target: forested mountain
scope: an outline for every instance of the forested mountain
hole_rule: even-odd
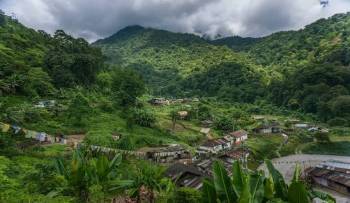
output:
[[[151,87],[151,91],[156,94],[175,96],[216,96],[221,95],[226,98],[235,100],[250,101],[261,94],[252,93],[252,89],[260,89],[268,79],[261,66],[258,66],[253,63],[243,54],[233,52],[228,48],[213,45],[207,41],[197,36],[190,34],[182,34],[137,26],[131,26],[121,30],[110,37],[96,42],[94,46],[101,47],[104,54],[106,54],[108,62],[120,66],[131,68],[137,71],[143,75],[146,82]],[[236,91],[242,90],[240,94],[232,94]],[[252,77],[255,82],[251,83]]]
[[[250,38],[225,38],[214,42],[217,44],[225,45],[235,50],[241,51],[249,55],[251,59],[276,73],[280,73],[283,77],[274,79],[270,87],[271,100],[279,105],[287,106],[292,109],[301,109],[306,112],[314,113],[318,114],[321,119],[335,124],[340,123],[344,124],[349,119],[350,113],[350,98],[349,94],[350,88],[350,51],[349,47],[350,39],[350,13],[345,14],[338,14],[326,19],[321,19],[313,23],[298,31],[288,31],[276,33],[266,37],[253,40]],[[247,44],[243,42],[252,42]]]
[[[318,114],[324,121],[339,115],[341,120],[349,115],[348,110],[344,109],[340,116],[331,106],[337,102],[347,103],[350,85],[349,74],[350,52],[349,48],[350,24],[350,14],[338,14],[328,19],[322,19],[297,31],[287,31],[276,33],[266,37],[256,39],[252,38],[231,37],[211,41],[207,41],[192,34],[181,34],[137,26],[128,27],[105,39],[97,41],[94,45],[100,47],[110,63],[125,67],[130,67],[140,72],[155,94],[178,96],[214,96],[231,101],[252,102],[262,97],[279,105],[293,109],[300,109],[305,112]]]
[[[250,55],[250,57],[258,63],[265,66],[272,65],[282,65],[281,69],[288,68],[292,68],[292,66],[301,65],[311,62],[325,63],[326,62],[338,62],[343,65],[348,65],[350,61],[349,43],[350,29],[350,13],[345,14],[337,14],[327,19],[321,19],[309,25],[305,26],[305,28],[297,31],[286,31],[280,32],[261,38],[245,38],[233,37],[225,38],[213,41],[213,43],[227,46],[236,50],[242,50]],[[248,46],[248,48],[243,48]]]
[[[217,40],[211,42],[191,34],[182,34],[138,26],[130,26],[105,39],[99,40],[91,46],[83,39],[75,39],[61,31],[57,31],[53,37],[42,31],[35,31],[24,26],[9,17],[1,15],[0,55],[1,59],[0,82],[1,95],[16,94],[30,96],[46,96],[51,95],[59,88],[82,86],[91,86],[95,81],[98,71],[104,69],[103,58],[100,48],[110,65],[135,70],[142,75],[148,87],[149,93],[156,95],[181,96],[205,96],[216,97],[227,101],[242,102],[254,102],[258,99],[264,99],[288,108],[316,114],[325,121],[336,118],[336,122],[346,124],[350,113],[348,109],[350,85],[350,72],[349,68],[350,54],[348,46],[350,33],[349,27],[350,19],[350,14],[339,14],[327,19],[322,19],[298,31],[280,32],[260,39],[234,37]],[[340,112],[336,106],[341,103],[344,108]]]
[[[103,58],[100,50],[92,47],[83,38],[76,39],[66,34],[63,30],[58,30],[53,37],[43,31],[38,31],[25,27],[16,20],[2,14],[0,16],[0,94],[6,95],[13,94],[29,96],[45,96],[52,95],[57,88],[66,87],[73,87],[76,85],[83,85],[88,86],[94,83],[95,78],[97,71],[103,67]]]

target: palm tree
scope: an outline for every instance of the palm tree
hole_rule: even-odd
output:
[[[56,167],[59,174],[63,176],[66,180],[68,184],[70,190],[80,201],[84,202],[88,201],[89,197],[89,188],[92,186],[97,185],[101,186],[104,194],[112,194],[117,192],[124,188],[132,185],[132,181],[128,180],[121,180],[116,171],[121,162],[121,155],[117,154],[112,160],[109,160],[106,155],[98,154],[97,157],[92,157],[89,155],[83,153],[79,150],[76,150],[73,154],[73,156],[69,164],[65,165],[61,159],[56,159]]]
[[[266,178],[262,172],[253,172],[242,169],[239,162],[234,162],[233,166],[232,177],[228,177],[226,170],[220,162],[215,162],[213,168],[213,179],[206,179],[203,183],[203,190],[202,192],[203,202],[208,203],[251,203],[274,202],[308,203],[309,203],[311,198],[317,197],[322,198],[330,202],[336,202],[333,198],[327,195],[316,193],[311,190],[308,190],[305,184],[300,179],[300,169],[297,165],[291,185],[287,185],[284,180],[282,175],[276,170],[270,161],[266,161],[266,163],[270,176]]]

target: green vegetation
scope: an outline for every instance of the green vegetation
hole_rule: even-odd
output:
[[[102,48],[103,53],[107,55],[107,61],[112,64],[120,65],[126,68],[133,69],[141,74],[150,88],[150,92],[155,95],[184,96],[217,96],[218,90],[223,97],[232,101],[242,100],[245,101],[251,101],[261,94],[262,85],[267,79],[263,72],[262,67],[254,65],[244,55],[235,53],[227,48],[215,46],[197,36],[188,34],[179,34],[137,26],[132,26],[119,31],[110,37],[96,42],[92,45]],[[235,93],[239,91],[241,92],[232,98],[226,98],[230,94]],[[256,95],[252,92],[254,88],[259,88],[260,93]],[[232,88],[232,92],[226,92]]]
[[[51,135],[80,135],[84,138],[82,146],[94,145],[125,150],[138,150],[144,147],[156,147],[167,144],[180,144],[193,153],[198,146],[209,139],[223,137],[227,132],[243,129],[249,131],[249,138],[244,144],[250,151],[249,168],[253,170],[266,159],[302,152],[307,153],[349,155],[350,140],[348,135],[350,122],[350,79],[348,49],[348,30],[349,14],[338,15],[326,20],[321,20],[299,31],[277,33],[260,39],[237,37],[212,41],[208,41],[194,35],[175,33],[137,26],[128,27],[108,38],[100,40],[91,45],[81,38],[76,39],[59,30],[52,36],[44,32],[30,29],[0,12],[0,121]],[[298,169],[291,185],[285,184],[279,173],[269,164],[271,177],[266,177],[260,172],[244,170],[235,162],[233,183],[220,164],[214,164],[214,180],[206,180],[203,192],[189,188],[176,188],[174,184],[162,175],[166,167],[129,157],[89,150],[82,147],[75,151],[63,144],[41,144],[34,140],[25,138],[24,133],[4,132],[0,128],[0,202],[102,202],[116,198],[121,201],[132,200],[148,202],[219,202],[282,202],[305,202],[313,196],[307,186],[298,179]],[[296,118],[330,128],[330,133],[312,133],[305,130],[296,130],[289,134],[288,143],[279,135],[259,135],[251,132],[258,125],[276,120],[290,129],[291,125],[286,122],[290,118]],[[146,101],[156,96],[166,96],[170,98],[187,97],[191,99],[175,100],[168,105],[152,106]],[[201,133],[204,121],[213,122],[209,134]],[[254,120],[251,115],[265,115],[263,120]],[[178,115],[181,110],[186,116]],[[202,192],[207,199],[201,199]]]
[[[259,39],[231,38],[217,40],[215,43],[225,45],[248,55],[255,62],[264,66],[271,76],[276,76],[269,87],[270,91],[269,99],[278,105],[287,107],[296,110],[300,109],[307,113],[317,114],[322,121],[327,121],[332,125],[349,125],[349,97],[348,99],[349,92],[350,72],[347,67],[350,61],[348,48],[350,32],[349,33],[350,14],[338,14],[326,19],[321,19],[314,23],[306,26],[304,30],[280,32]]]
[[[270,177],[265,177],[264,174],[255,172],[250,172],[243,169],[238,162],[233,163],[232,177],[229,177],[223,165],[218,162],[214,163],[213,170],[213,180],[208,179],[204,181],[203,190],[202,201],[210,203],[223,202],[242,202],[246,203],[255,202],[279,202],[302,203],[310,202],[310,197],[313,197],[317,194],[321,198],[323,195],[316,193],[311,190],[308,190],[306,185],[300,178],[301,172],[299,167],[297,166],[295,170],[293,179],[290,185],[287,185],[284,180],[282,175],[276,170],[270,161],[265,161],[270,174]],[[328,202],[335,202],[335,200],[329,196],[324,196],[324,200]]]

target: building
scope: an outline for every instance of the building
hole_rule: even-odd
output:
[[[235,161],[239,161],[242,163],[246,163],[247,159],[249,155],[249,152],[243,149],[236,149],[234,150],[230,150],[220,155],[215,158],[212,157],[195,162],[194,165],[203,173],[209,176],[212,176],[213,165],[215,161],[220,161],[223,165],[229,175],[233,174],[232,173],[232,166],[234,162]]]
[[[180,119],[186,119],[188,115],[188,112],[186,111],[178,111],[177,113]]]
[[[146,154],[146,159],[156,162],[161,163],[171,163],[176,162],[183,163],[187,164],[192,162],[192,158],[190,153],[180,145],[175,144],[173,145],[164,146],[160,147],[148,148],[143,148],[138,151]]]
[[[209,140],[204,143],[200,146],[199,147],[197,151],[198,154],[208,154],[206,153],[216,154],[224,150],[228,150],[231,149],[232,145],[230,140],[228,140],[225,138],[218,138],[220,139]]]
[[[346,195],[350,195],[350,163],[335,161],[328,161],[315,166],[317,167],[310,168],[305,170],[305,174],[307,178],[311,183],[328,188],[330,189]]]
[[[75,148],[84,141],[85,138],[85,134],[79,134],[75,135],[67,135],[66,137],[66,141],[67,145],[68,145]]]
[[[249,151],[242,149],[235,149],[237,150],[232,150],[227,152],[219,157],[219,159],[224,160],[226,162],[233,164],[234,161],[240,161],[242,163],[246,162],[249,155]]]
[[[211,128],[201,128],[200,133],[201,133],[205,135],[209,135],[210,133]]]
[[[235,161],[240,161],[244,163],[249,155],[248,151],[242,149],[238,149],[229,151],[224,154],[214,158],[212,157],[207,159],[199,160],[193,163],[188,165],[177,163],[170,166],[165,172],[166,176],[170,178],[178,187],[191,187],[199,190],[202,186],[202,179],[206,177],[212,177],[213,165],[217,160],[222,163],[225,169],[229,175],[232,175],[232,166]]]
[[[232,145],[235,144],[237,145],[244,141],[248,139],[248,132],[244,130],[238,130],[240,131],[235,131],[230,133],[225,136],[225,138],[230,140]]]
[[[201,189],[203,184],[202,185],[202,180],[205,176],[205,174],[203,173],[197,168],[193,165],[187,165],[179,163],[176,163],[172,165],[166,170],[165,175],[169,178],[179,187],[189,187],[197,189]]]
[[[33,105],[37,108],[50,108],[55,106],[56,105],[56,101],[54,100],[42,100],[44,101],[40,101],[35,105]]]
[[[264,124],[260,125],[256,128],[253,129],[254,132],[258,134],[267,134],[280,133],[281,131],[281,130],[280,126],[278,122],[273,122],[269,124]]]
[[[293,126],[296,128],[303,129],[307,129],[309,126],[309,124],[305,123],[298,123]]]
[[[265,116],[261,115],[252,115],[252,118],[255,120],[264,120],[265,118]]]
[[[67,140],[63,134],[59,134],[55,136],[55,143],[67,144]]]
[[[112,139],[115,141],[117,141],[121,139],[122,135],[120,133],[116,132],[115,132],[113,133],[112,134]]]
[[[164,98],[153,98],[147,102],[151,103],[150,104],[157,106],[165,105],[169,105],[170,103],[170,101]]]
[[[214,122],[211,120],[203,120],[205,121],[201,121],[201,124],[203,128],[208,128],[212,127],[212,126]]]

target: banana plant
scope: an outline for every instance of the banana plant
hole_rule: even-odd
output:
[[[324,195],[323,193],[316,193],[313,191],[308,189],[304,182],[300,178],[301,171],[299,166],[296,167],[292,182],[288,185],[279,171],[275,169],[271,161],[266,160],[266,164],[270,175],[266,177],[263,172],[254,172],[243,169],[237,161],[233,163],[232,177],[229,177],[223,165],[219,162],[215,162],[213,166],[213,179],[206,179],[203,181],[202,196],[202,202],[207,203],[253,203],[276,202],[305,203],[309,203],[313,197],[318,197],[325,200],[329,200],[326,202],[335,202],[333,198],[328,195]]]
[[[73,154],[71,161],[65,165],[62,159],[56,159],[56,166],[58,174],[62,175],[67,181],[70,189],[81,201],[87,201],[89,197],[89,188],[94,185],[98,185],[102,186],[104,193],[109,194],[114,193],[132,185],[132,181],[126,180],[121,179],[116,172],[117,167],[121,164],[121,155],[116,155],[111,161],[106,156],[102,154],[98,154],[97,157],[92,157],[88,155],[84,155],[80,150],[76,150]]]

